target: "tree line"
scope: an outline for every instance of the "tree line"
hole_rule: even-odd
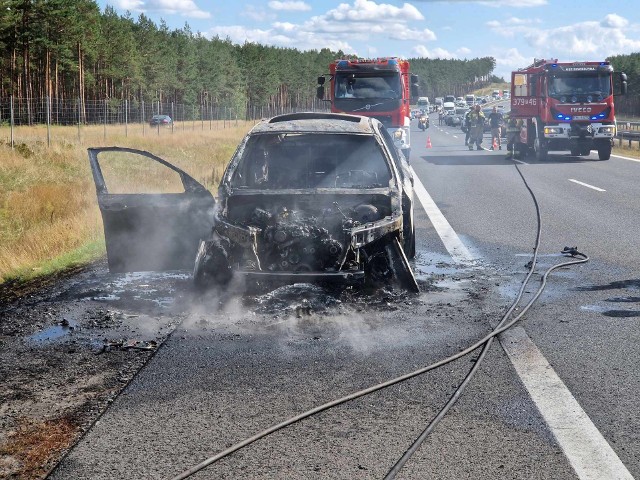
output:
[[[640,80],[640,53],[631,53],[631,54],[611,56],[606,59],[610,61],[616,72],[626,72],[628,79],[628,92],[626,96],[620,97],[616,97],[615,101],[616,113],[618,115],[637,117],[640,113]]]
[[[263,107],[274,109],[308,109],[314,102],[317,76],[328,72],[328,64],[338,58],[349,58],[344,52],[327,49],[301,51],[297,49],[268,46],[250,42],[239,45],[226,38],[208,38],[186,25],[171,30],[163,20],[158,24],[142,13],[135,19],[130,13],[121,16],[111,6],[102,11],[95,0],[0,0],[0,101],[15,97],[28,117],[39,99],[48,98],[54,103],[77,101],[82,112],[86,103],[101,101],[148,103],[227,106],[237,109]],[[495,65],[493,57],[469,60],[411,59],[412,73],[420,75],[420,94],[430,96],[467,92],[489,80]]]

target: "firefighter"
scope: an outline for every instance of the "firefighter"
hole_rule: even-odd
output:
[[[519,158],[521,153],[521,141],[520,137],[522,126],[522,120],[517,120],[512,117],[509,121],[507,125],[507,148],[508,152],[506,156],[507,159],[515,158]]]
[[[494,106],[491,113],[488,117],[490,123],[492,136],[490,149],[494,151],[494,146],[497,145],[498,149],[501,150],[501,141],[500,128],[503,122],[503,118],[502,113],[498,112],[496,106]]]
[[[476,104],[474,109],[469,115],[469,121],[471,130],[470,139],[468,145],[469,150],[473,150],[473,144],[476,143],[476,150],[482,150],[481,144],[482,142],[484,130],[484,124],[486,119],[481,109],[479,104]]]
[[[465,146],[467,146],[470,138],[471,133],[470,120],[469,115],[473,112],[474,108],[473,104],[472,106],[469,107],[469,111],[465,114],[464,118],[465,136]]]

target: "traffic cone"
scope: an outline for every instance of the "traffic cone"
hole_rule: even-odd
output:
[[[427,137],[426,148],[432,148],[432,146],[431,142],[430,137]]]

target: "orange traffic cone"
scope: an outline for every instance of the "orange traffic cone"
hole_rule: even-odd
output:
[[[432,146],[431,142],[430,137],[427,137],[426,148],[432,148]]]

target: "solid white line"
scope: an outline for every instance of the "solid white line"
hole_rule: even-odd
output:
[[[451,256],[456,262],[467,264],[474,261],[474,258],[453,229],[435,203],[414,171],[414,191],[447,250]]]
[[[603,189],[574,179],[568,179],[569,181],[586,187],[601,192],[605,192],[607,191]]]
[[[512,160],[514,161],[521,164],[528,165],[529,165],[528,163],[520,160],[514,159]]]
[[[613,154],[610,156],[617,158],[623,159],[636,162],[640,162],[640,160],[639,158],[635,158],[623,156]]]
[[[632,476],[611,447],[598,430],[534,343],[530,339],[522,327],[518,326],[500,334],[500,342],[537,407],[579,478],[583,480],[598,480],[602,479],[633,480]]]
[[[498,339],[528,392],[580,480],[599,480],[603,479],[634,480],[615,452],[595,426],[522,327],[517,326],[501,334]],[[453,260],[459,263],[468,263],[474,259],[428,193],[413,170],[415,191],[433,225]]]

